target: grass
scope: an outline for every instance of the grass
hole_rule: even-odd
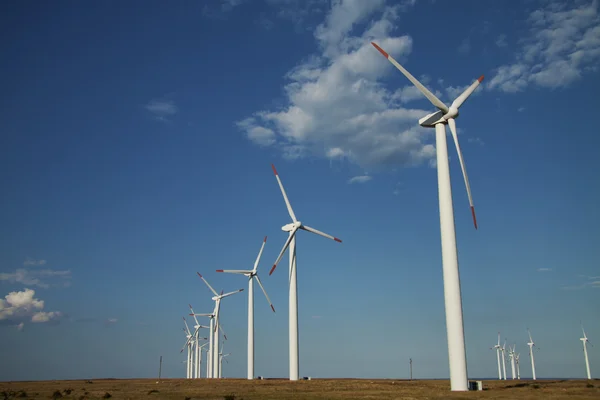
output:
[[[596,387],[586,380],[534,381],[484,381],[484,391],[466,392],[450,392],[448,380],[416,380],[324,379],[292,382],[282,379],[273,379],[249,381],[244,379],[197,380],[177,379],[165,379],[158,383],[153,379],[119,380],[99,380],[19,382],[0,382],[0,399],[25,398],[47,399],[51,398],[72,399],[130,399],[135,400],[152,398],[186,400],[272,400],[291,399],[322,400],[349,400],[422,399],[511,399],[518,398],[522,400],[545,399],[600,399],[600,388]]]

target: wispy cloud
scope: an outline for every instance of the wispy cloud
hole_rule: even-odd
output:
[[[118,319],[116,318],[109,318],[105,320],[105,326],[108,326],[116,324],[118,321]]]
[[[598,14],[598,1],[580,0],[565,1],[557,0],[545,1],[545,7],[534,11],[528,16],[529,35],[521,41],[522,45],[514,63],[500,66],[487,84],[487,88],[512,93],[522,91],[529,85],[551,88],[565,87],[580,79],[586,71],[594,70],[600,60],[600,18]]]
[[[363,167],[409,166],[430,163],[435,156],[432,131],[419,126],[414,122],[431,111],[401,106],[417,96],[414,89],[393,92],[386,89],[380,82],[385,76],[397,73],[369,42],[374,41],[400,61],[411,52],[412,40],[409,36],[393,35],[402,15],[415,1],[405,1],[388,7],[383,0],[359,1],[333,2],[323,22],[313,31],[320,52],[310,56],[287,73],[284,89],[287,97],[286,105],[280,110],[259,110],[237,124],[249,139],[259,145],[277,149],[286,157],[292,159],[311,155],[329,159],[344,158]],[[358,24],[366,24],[364,30],[355,34]]]
[[[14,272],[4,273],[0,273],[0,281],[6,281],[12,283],[18,283],[31,286],[36,286],[41,288],[58,287],[68,287],[71,283],[71,270],[37,269],[17,268]]]
[[[469,38],[465,38],[458,47],[457,49],[459,53],[465,55],[469,53],[471,49],[471,43]]]
[[[371,180],[373,178],[370,176],[366,175],[362,175],[360,176],[355,176],[349,179],[347,183],[349,184],[360,183],[365,183]]]
[[[145,105],[145,109],[151,113],[155,118],[162,121],[166,121],[170,117],[174,115],[179,111],[173,100],[152,100],[147,104]]]
[[[566,290],[579,290],[589,288],[600,288],[600,276],[577,275],[577,277],[584,281],[584,282],[578,284],[568,285],[562,286],[561,289]]]
[[[552,271],[552,268],[548,268],[542,267],[543,268],[538,268],[537,271],[540,272],[547,272]]]
[[[20,325],[28,321],[35,323],[54,322],[58,322],[63,315],[63,313],[55,311],[48,312],[44,311],[44,301],[34,297],[36,292],[32,289],[27,288],[22,291],[13,291],[6,295],[4,299],[0,299],[0,324],[5,324],[21,326],[21,330],[24,325]]]
[[[23,266],[27,267],[34,266],[42,266],[46,264],[46,260],[41,259],[39,260],[34,259],[29,257],[28,256],[24,262],[23,261]]]
[[[495,42],[498,47],[505,47],[508,45],[506,41],[507,36],[504,34],[501,34],[497,37],[496,42]]]

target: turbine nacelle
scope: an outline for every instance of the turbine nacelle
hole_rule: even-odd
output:
[[[285,232],[290,232],[301,227],[302,225],[303,224],[299,221],[297,221],[285,225],[280,229]]]

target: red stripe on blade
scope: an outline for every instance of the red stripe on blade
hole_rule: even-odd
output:
[[[218,269],[218,270],[215,271],[217,272],[223,272],[223,270],[222,269]]]
[[[342,240],[338,238],[334,238],[334,240],[341,243],[342,241]]]
[[[477,221],[475,211],[473,206],[472,205],[471,210],[474,223],[475,229],[478,229]]]
[[[389,57],[388,53],[385,51],[383,49],[373,42],[370,43],[383,55],[387,58]]]
[[[274,307],[272,304],[271,307],[273,311],[274,313],[275,311]]]
[[[200,278],[202,278],[202,276],[198,271],[197,273]]]
[[[276,267],[276,265],[274,265],[271,269],[269,273],[269,275],[271,275],[275,269]]]
[[[264,237],[264,242],[268,241],[267,240],[267,236]]]
[[[484,80],[484,75],[483,75],[479,77],[478,80],[480,83]]]
[[[274,165],[275,164],[272,164],[272,168],[274,172],[275,175],[278,175],[277,171]]]

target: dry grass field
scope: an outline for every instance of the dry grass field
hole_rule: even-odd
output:
[[[449,380],[428,380],[406,381],[399,380],[315,379],[309,381],[267,380],[248,381],[244,379],[198,380],[174,379],[164,379],[159,383],[154,379],[118,380],[104,379],[99,380],[16,382],[0,382],[0,399],[50,399],[54,398],[67,399],[169,399],[254,400],[305,399],[309,400],[326,399],[524,399],[600,399],[600,380],[520,381],[484,381],[484,390],[471,392],[449,392]]]

